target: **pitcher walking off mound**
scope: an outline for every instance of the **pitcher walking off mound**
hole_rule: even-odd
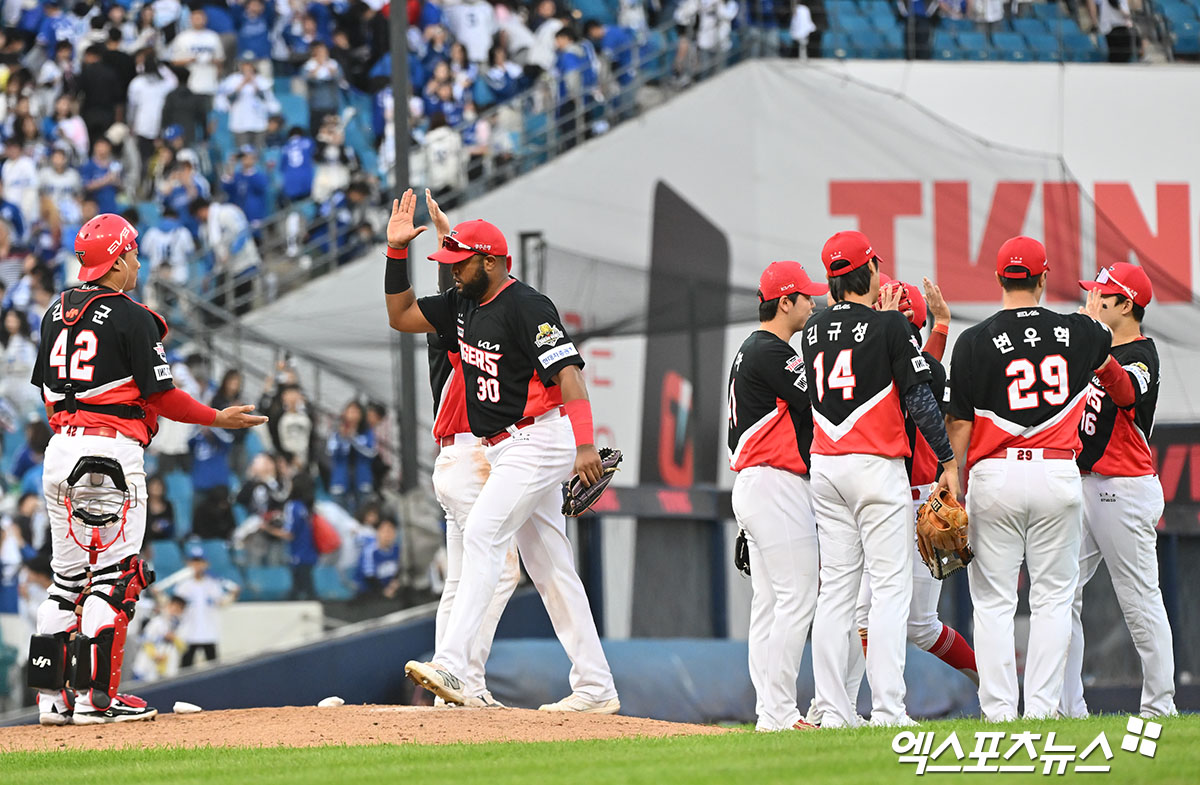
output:
[[[1165,506],[1148,440],[1152,430],[1160,380],[1159,359],[1153,340],[1141,334],[1141,324],[1152,295],[1151,283],[1143,268],[1124,262],[1102,269],[1095,281],[1080,281],[1082,287],[1100,294],[1100,318],[1113,332],[1112,356],[1122,371],[1106,386],[1099,377],[1092,379],[1081,423],[1082,452],[1077,461],[1083,473],[1083,536],[1080,554],[1080,574],[1072,614],[1072,632],[1061,711],[1069,717],[1087,717],[1088,711],[1083,695],[1082,672],[1084,640],[1081,616],[1084,585],[1092,578],[1101,560],[1106,562],[1117,598],[1142,664],[1143,682],[1140,711],[1143,717],[1175,715],[1172,634],[1159,586],[1156,527]]]
[[[855,607],[865,566],[872,597],[869,621],[872,641],[867,653],[867,674],[873,697],[872,725],[906,725],[904,670],[907,620],[911,596],[915,530],[905,458],[911,456],[903,416],[907,410],[945,468],[941,481],[957,494],[957,471],[936,398],[929,387],[930,371],[902,313],[872,309],[879,293],[879,262],[867,237],[859,232],[838,232],[826,242],[822,254],[833,305],[810,319],[801,342],[814,421],[811,480],[821,557],[820,586],[812,635],[816,709],[824,727],[855,725],[858,721],[846,688]]]
[[[542,597],[558,637],[572,662],[572,694],[542,710],[614,713],[621,707],[582,584],[578,577],[561,510],[560,485],[575,472],[589,485],[601,479],[603,467],[594,443],[591,410],[582,373],[583,362],[550,299],[506,274],[507,246],[503,234],[492,224],[477,219],[457,225],[430,259],[452,266],[455,288],[434,297],[415,298],[408,276],[407,247],[426,227],[413,227],[415,197],[410,189],[394,205],[388,228],[388,258],[385,285],[390,326],[399,331],[458,336],[471,432],[482,440],[491,470],[464,524],[462,576],[441,644],[432,662],[409,662],[405,669],[412,680],[450,703],[466,704],[461,678],[501,575],[509,541],[515,536],[525,567]]]
[[[1071,626],[1071,606],[1078,576],[1081,523],[1081,485],[1075,460],[1080,448],[1078,427],[1091,374],[1107,361],[1111,334],[1102,324],[1086,314],[1060,315],[1039,306],[1046,284],[1048,264],[1042,243],[1027,237],[1015,237],[1002,244],[997,257],[997,279],[1002,289],[1003,310],[965,331],[955,343],[950,371],[950,401],[946,420],[956,455],[965,454],[969,474],[967,506],[971,524],[969,538],[976,557],[968,568],[982,712],[988,721],[1016,720],[1019,696],[1015,658],[1014,622],[1020,566],[1024,560],[1029,570],[1031,620],[1025,672],[1025,717],[1047,717],[1056,713],[1061,695]]]

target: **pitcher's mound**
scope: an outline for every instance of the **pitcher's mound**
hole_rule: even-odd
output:
[[[292,707],[216,711],[185,715],[165,714],[155,720],[107,725],[52,727],[30,726],[0,728],[0,752],[71,749],[107,749],[129,747],[200,747],[365,745],[391,743],[440,744],[495,742],[499,741],[528,742],[713,734],[725,732],[722,728],[660,721],[635,717],[554,713],[515,709],[478,709],[348,705],[336,708]]]

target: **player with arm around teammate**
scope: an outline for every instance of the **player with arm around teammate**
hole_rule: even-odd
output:
[[[414,682],[451,703],[466,703],[461,677],[501,575],[509,541],[515,536],[526,569],[543,599],[553,626],[573,665],[571,673],[572,694],[542,710],[614,713],[621,707],[583,587],[577,574],[561,511],[560,485],[575,472],[589,485],[602,479],[603,466],[594,442],[591,410],[581,370],[583,362],[550,299],[507,274],[507,243],[498,228],[482,220],[463,222],[453,229],[430,259],[451,266],[456,288],[432,297],[416,298],[408,277],[407,248],[426,228],[412,226],[415,198],[410,189],[395,203],[388,227],[388,257],[385,286],[389,324],[397,331],[458,336],[471,432],[482,440],[491,470],[464,524],[462,577],[441,644],[432,662],[409,661],[405,670]]]
[[[730,370],[728,440],[730,468],[737,473],[732,492],[733,508],[739,527],[746,533],[753,591],[749,636],[749,667],[757,698],[757,731],[811,729],[797,708],[796,681],[816,602],[819,566],[816,526],[813,515],[807,463],[812,436],[812,419],[803,362],[788,342],[804,326],[814,307],[812,297],[825,294],[829,287],[811,281],[801,265],[793,261],[772,262],[761,276],[758,292],[760,327],[742,343]]]
[[[957,494],[957,466],[951,453],[937,401],[929,387],[930,371],[904,317],[897,312],[873,310],[879,291],[879,260],[866,236],[859,232],[838,232],[826,242],[822,252],[832,305],[809,320],[801,343],[814,422],[811,465],[811,482],[821,556],[820,585],[812,634],[816,706],[825,727],[853,725],[858,721],[846,688],[854,613],[864,567],[873,599],[868,621],[873,641],[867,652],[867,674],[873,697],[872,725],[911,725],[904,706],[905,631],[912,590],[914,524],[905,458],[911,454],[904,426],[905,411],[912,416],[945,469],[942,482]]]
[[[1120,607],[1142,663],[1143,677],[1140,711],[1143,717],[1176,715],[1172,633],[1159,588],[1156,527],[1164,508],[1163,493],[1148,442],[1153,426],[1160,380],[1159,357],[1153,340],[1142,334],[1141,324],[1153,294],[1150,280],[1143,268],[1125,262],[1102,269],[1095,281],[1080,281],[1081,287],[1100,296],[1098,318],[1112,330],[1111,356],[1103,377],[1092,378],[1080,426],[1082,449],[1077,461],[1082,473],[1083,531],[1079,562],[1080,573],[1072,610],[1072,633],[1060,712],[1067,717],[1087,717],[1088,711],[1083,693],[1082,672],[1084,639],[1081,616],[1084,585],[1092,578],[1101,560],[1105,560]]]
[[[75,240],[75,252],[81,263],[80,286],[64,291],[42,319],[39,356],[31,380],[42,392],[53,431],[44,459],[43,486],[51,530],[54,585],[38,612],[37,632],[30,646],[30,686],[38,689],[39,722],[44,725],[96,724],[151,719],[157,712],[137,697],[117,694],[122,669],[125,633],[139,594],[154,578],[140,557],[147,516],[144,450],[156,432],[158,417],[220,428],[247,428],[267,421],[265,417],[250,415],[253,406],[235,406],[216,412],[175,387],[162,343],[168,328],[162,318],[124,294],[135,289],[139,267],[136,229],[118,214],[100,214],[83,225]]]
[[[995,722],[1016,720],[1019,694],[1015,658],[1014,622],[1019,572],[1023,561],[1029,572],[1030,631],[1024,683],[1026,717],[1052,717],[1059,707],[1071,630],[1071,608],[1079,573],[1082,489],[1076,459],[1080,450],[1079,425],[1092,372],[1107,362],[1112,333],[1087,314],[1061,315],[1040,306],[1049,270],[1044,246],[1032,238],[1017,236],[1005,242],[998,251],[996,274],[1002,293],[1002,310],[965,331],[956,341],[952,357],[947,425],[955,452],[964,456],[969,475],[967,508],[971,523],[969,537],[975,558],[968,567],[982,710],[986,720]]]

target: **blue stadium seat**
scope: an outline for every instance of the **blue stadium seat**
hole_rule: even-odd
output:
[[[884,31],[897,28],[899,24],[896,13],[892,7],[886,4],[873,4],[863,13],[877,30]]]
[[[319,565],[314,568],[313,577],[314,588],[319,599],[327,601],[344,601],[352,599],[356,594],[356,586],[342,575],[341,571],[331,565]]]
[[[1068,34],[1063,37],[1063,47],[1065,54],[1065,59],[1074,62],[1089,62],[1096,61],[1100,49],[1090,35],[1081,32]]]
[[[241,600],[258,601],[278,601],[287,599],[292,589],[292,575],[291,568],[284,566],[259,566],[257,567],[248,567],[245,574],[245,582],[240,596]]]
[[[140,225],[145,228],[157,225],[161,219],[161,210],[159,204],[154,201],[141,201],[136,204]]]
[[[997,59],[1009,61],[1028,61],[1032,60],[1025,38],[1021,34],[1012,32],[997,32],[992,35],[992,46]]]
[[[1011,21],[1013,31],[1027,36],[1033,34],[1045,33],[1048,29],[1045,22],[1038,18],[1035,17],[1031,18],[1016,18]]]
[[[606,0],[572,0],[571,4],[580,15],[580,21],[595,19],[605,24],[617,24],[617,2],[606,2]]]
[[[879,59],[884,45],[882,34],[873,30],[855,31],[850,34],[850,42],[851,56],[868,59]]]
[[[1034,60],[1042,62],[1055,62],[1060,61],[1060,54],[1059,39],[1051,33],[1027,34],[1025,37]]]
[[[942,20],[940,24],[941,30],[949,33],[972,32],[976,31],[976,23],[968,19],[951,19],[947,18]]]
[[[152,557],[151,561],[159,579],[164,578],[182,569],[185,564],[180,546],[173,540],[162,540],[152,542]]]
[[[278,97],[284,120],[283,124],[286,129],[296,125],[305,130],[309,130],[309,115],[308,104],[303,97],[293,94],[286,94]]]
[[[1197,7],[1189,3],[1176,0],[1168,0],[1158,3],[1162,14],[1169,19],[1175,17],[1196,19],[1198,15],[1198,11]]]
[[[190,476],[181,472],[171,472],[165,476],[166,496],[174,508],[176,519],[176,538],[186,537],[192,530],[193,499],[194,493]]]
[[[822,57],[843,59],[850,56],[850,46],[848,37],[845,33],[831,32],[826,32],[822,35],[821,42]]]
[[[860,16],[845,16],[840,19],[841,29],[848,33],[856,33],[869,31],[873,28],[870,22],[866,17]]]
[[[899,26],[895,26],[891,29],[883,32],[884,44],[884,57],[891,58],[903,58],[905,54],[903,31]]]
[[[841,19],[845,17],[858,16],[859,12],[858,4],[853,0],[828,0],[825,5],[827,14],[832,22],[839,23]]]
[[[933,52],[933,58],[941,60],[957,60],[962,58],[957,44],[952,33],[941,30],[934,31],[932,42]]]
[[[971,60],[988,60],[992,58],[992,53],[988,43],[987,37],[984,33],[976,32],[963,32],[956,36],[958,46],[964,59]]]
[[[1175,53],[1187,55],[1200,55],[1200,21],[1190,20],[1172,19],[1170,27],[1170,33]]]
[[[202,547],[209,563],[209,572],[217,577],[241,583],[242,576],[238,568],[233,562],[228,540],[201,540]]]
[[[1032,4],[1032,9],[1035,17],[1047,21],[1066,17],[1067,14],[1057,0],[1050,0],[1050,2]]]

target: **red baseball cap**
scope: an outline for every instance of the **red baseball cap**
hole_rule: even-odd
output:
[[[445,237],[441,248],[427,258],[445,264],[454,264],[467,259],[476,254],[483,254],[503,258],[511,264],[508,254],[506,240],[502,232],[494,225],[481,219],[477,219],[460,223],[451,230]]]
[[[867,264],[875,255],[870,241],[863,233],[856,231],[842,231],[835,234],[826,241],[822,251],[822,259],[828,276],[838,276],[846,274]]]
[[[1042,243],[1032,238],[1024,236],[1016,236],[1008,240],[1000,247],[997,257],[997,272],[1001,277],[1014,279],[1039,276],[1048,269],[1045,249]]]
[[[760,302],[764,302],[797,292],[809,296],[825,295],[828,291],[828,286],[811,280],[800,263],[793,261],[775,261],[768,265],[760,278],[758,294]]]
[[[1145,270],[1140,266],[1128,263],[1117,263],[1108,267],[1102,268],[1094,281],[1079,281],[1081,288],[1087,290],[1096,289],[1104,295],[1120,295],[1130,298],[1137,306],[1146,307],[1152,299],[1153,293],[1151,282]]]
[[[928,313],[926,301],[920,288],[913,284],[909,283],[903,283],[906,290],[906,295],[911,307],[913,315],[910,320],[918,329],[923,328],[926,322]]]

